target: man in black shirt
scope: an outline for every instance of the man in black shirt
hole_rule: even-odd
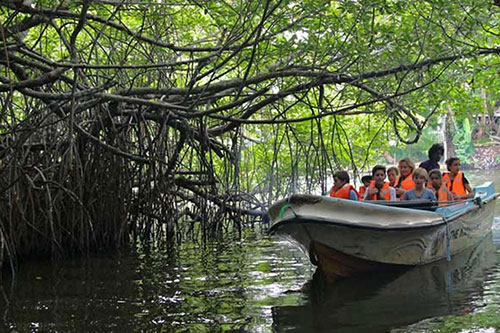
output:
[[[444,154],[444,148],[442,144],[436,144],[432,145],[428,152],[428,155],[429,159],[423,162],[418,166],[425,169],[429,172],[434,169],[440,169],[439,162],[442,157]]]

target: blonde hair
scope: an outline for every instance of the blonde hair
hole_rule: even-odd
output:
[[[413,176],[414,178],[419,177],[419,178],[421,177],[427,180],[428,179],[428,175],[427,171],[423,168],[418,168],[413,172]]]
[[[415,169],[415,165],[411,160],[411,159],[407,157],[405,158],[404,158],[400,160],[399,159],[398,166],[403,162],[407,163],[409,167],[410,167],[412,171],[411,171],[412,173]]]

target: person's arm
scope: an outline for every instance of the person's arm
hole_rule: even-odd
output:
[[[463,179],[464,187],[467,193],[468,193],[466,198],[473,198],[475,195],[475,193],[470,184],[468,180],[464,174]]]
[[[358,201],[358,196],[355,191],[351,189],[349,192],[349,199],[351,200]]]
[[[465,184],[464,182],[464,187],[467,193],[469,193],[464,197],[469,198],[473,198],[475,196],[475,192],[474,191],[471,187],[469,183]]]
[[[371,196],[378,193],[378,189],[375,187],[369,186],[365,192],[364,199],[365,200],[370,200]]]

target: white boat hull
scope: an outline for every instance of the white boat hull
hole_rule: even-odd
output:
[[[370,268],[376,264],[403,265],[420,265],[449,257],[473,245],[490,231],[493,220],[497,195],[491,183],[476,189],[483,200],[476,202],[464,202],[445,208],[439,208],[434,211],[390,207],[369,203],[352,201],[334,198],[305,195],[296,195],[276,203],[268,211],[272,222],[271,233],[282,236],[297,244],[310,257],[312,262],[324,266],[333,264],[346,266],[350,272],[348,257],[358,261],[363,259]],[[325,270],[332,270],[327,267],[321,267]]]

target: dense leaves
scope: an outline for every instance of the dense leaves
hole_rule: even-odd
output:
[[[245,1],[219,1],[161,0],[149,2],[123,0],[39,1],[4,0],[0,5],[1,15],[0,89],[3,163],[2,173],[5,213],[0,231],[14,248],[25,241],[23,237],[36,229],[52,235],[46,243],[54,250],[64,243],[84,249],[101,242],[96,234],[106,235],[108,244],[128,242],[127,234],[143,239],[171,237],[173,232],[200,230],[203,236],[217,233],[230,226],[222,222],[231,217],[239,228],[242,214],[260,215],[268,202],[298,189],[327,192],[332,170],[347,167],[356,173],[372,164],[389,146],[388,142],[412,143],[418,140],[426,126],[435,125],[439,116],[452,110],[461,121],[471,112],[492,112],[498,93],[498,70],[498,8],[490,1],[293,1],[289,0]]]

